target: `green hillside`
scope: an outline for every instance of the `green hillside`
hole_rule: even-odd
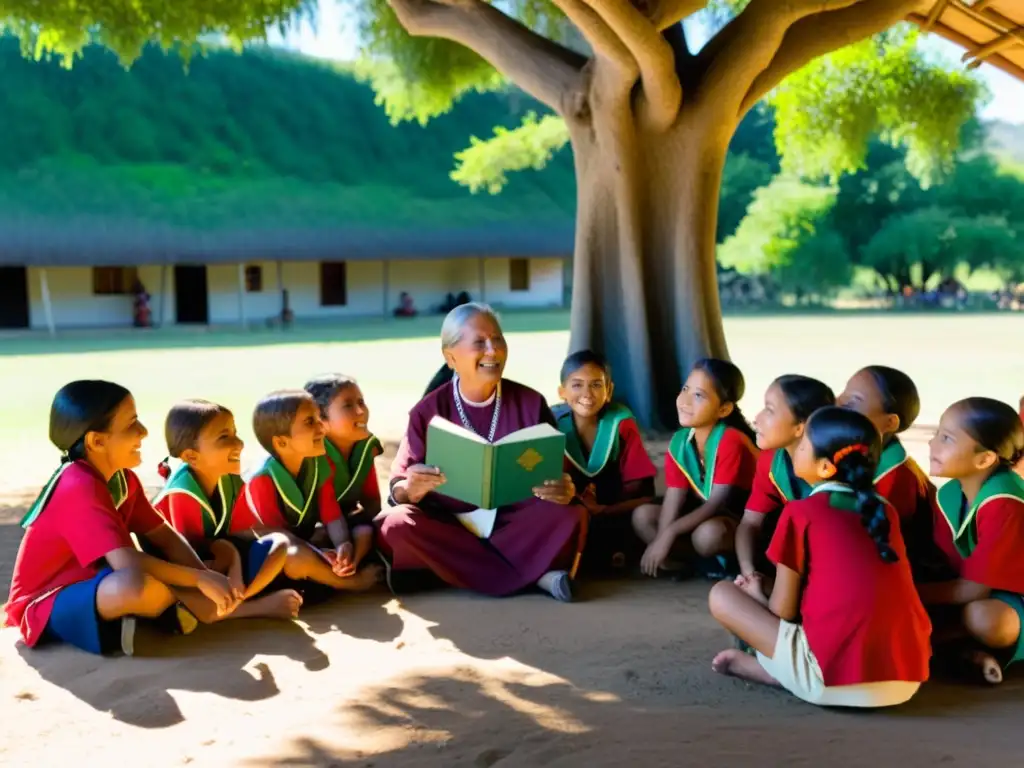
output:
[[[277,51],[215,52],[193,61],[187,73],[179,60],[152,48],[128,72],[104,49],[92,49],[68,72],[55,63],[27,61],[20,55],[16,41],[0,37],[0,217],[6,221],[97,217],[196,228],[250,226],[308,227],[380,224],[439,227],[525,220],[572,221],[575,194],[571,155],[564,151],[543,172],[519,174],[501,196],[473,195],[449,179],[454,153],[467,145],[470,134],[487,135],[495,124],[514,125],[537,104],[518,93],[472,95],[425,128],[414,124],[391,126],[369,87],[335,66]]]

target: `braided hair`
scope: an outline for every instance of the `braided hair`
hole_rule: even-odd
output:
[[[874,492],[874,478],[881,451],[881,438],[876,428],[868,418],[856,412],[837,407],[826,407],[815,412],[808,421],[806,433],[817,459],[828,459],[837,469],[832,480],[847,486],[853,490],[862,524],[874,542],[881,560],[888,563],[896,562],[899,558],[889,544],[890,525],[883,502]]]
[[[735,364],[725,360],[714,358],[705,358],[698,360],[693,366],[691,371],[701,370],[711,379],[717,396],[722,406],[730,402],[733,406],[731,412],[722,420],[726,425],[740,431],[745,435],[756,445],[756,434],[740,410],[739,401],[743,397],[745,390],[745,380],[741,371]]]

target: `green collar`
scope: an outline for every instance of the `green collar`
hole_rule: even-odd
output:
[[[77,462],[65,461],[60,466],[53,474],[39,495],[30,507],[21,521],[21,526],[26,529],[35,522],[46,507],[64,472]],[[111,494],[115,509],[119,508],[127,498],[128,492],[128,483],[127,478],[123,470],[118,470],[106,485]]]
[[[879,460],[874,479],[875,484],[879,483],[884,477],[907,461],[908,456],[904,447],[897,437],[893,437],[882,451]]]
[[[829,501],[831,505],[839,509],[850,511],[856,511],[856,491],[848,485],[833,481],[827,481],[816,485],[811,489],[809,497],[820,493],[829,493]],[[884,505],[888,504],[887,499],[876,493],[872,494]],[[832,494],[838,494],[838,498],[834,498]]]
[[[292,527],[301,526],[316,498],[316,491],[329,480],[330,474],[325,456],[305,459],[300,474],[301,487],[284,466],[274,457],[269,456],[252,472],[252,477],[264,475],[269,476],[273,482],[282,504],[282,511]]]
[[[703,465],[696,444],[694,429],[690,428],[681,429],[675,433],[669,447],[669,454],[695,490],[705,501],[709,498],[713,484],[718,446],[727,426],[721,420],[713,427],[705,446]]]
[[[230,528],[231,513],[243,486],[242,478],[237,475],[225,475],[219,479],[216,491],[221,505],[219,515],[202,489],[187,463],[181,462],[169,478],[164,487],[153,501],[154,506],[167,496],[175,494],[183,494],[195,500],[203,511],[203,521],[205,537],[210,539],[227,534]]]
[[[943,517],[949,525],[952,533],[954,545],[962,557],[969,557],[978,543],[977,515],[984,505],[998,499],[1015,499],[1024,503],[1024,480],[1010,469],[999,469],[986,480],[972,506],[968,510],[960,481],[950,480],[939,489],[937,496],[937,502]]]
[[[812,492],[811,486],[805,481],[795,475],[790,455],[785,448],[779,448],[774,453],[769,474],[770,479],[777,489],[785,502],[807,498]]]
[[[610,459],[617,457],[618,447],[619,427],[624,420],[633,418],[633,414],[626,406],[610,402],[602,411],[598,420],[598,428],[593,447],[587,457],[575,428],[572,410],[567,406],[558,409],[557,420],[558,428],[566,437],[565,456],[585,476],[593,478],[602,472]]]
[[[374,453],[382,445],[376,436],[372,436],[355,444],[349,458],[346,460],[339,450],[329,439],[325,441],[327,455],[334,467],[334,488],[336,497],[339,502],[354,502],[358,500],[359,493],[370,472],[374,470]]]

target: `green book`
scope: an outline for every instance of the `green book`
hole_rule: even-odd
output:
[[[436,415],[428,425],[426,462],[439,468],[447,481],[437,489],[439,493],[483,509],[494,509],[532,498],[534,487],[562,477],[565,436],[550,424],[541,424],[514,432],[491,444],[477,434]]]

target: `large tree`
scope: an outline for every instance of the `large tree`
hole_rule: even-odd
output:
[[[790,75],[821,56],[880,33],[933,0],[498,0],[346,0],[359,15],[365,48],[380,64],[375,81],[392,117],[425,119],[444,110],[465,90],[501,87],[505,79],[520,87],[560,119],[574,155],[578,193],[572,312],[572,348],[593,347],[608,352],[616,371],[617,387],[645,425],[674,423],[673,403],[684,369],[699,355],[727,356],[716,282],[715,247],[719,193],[728,144],[743,115]],[[893,142],[907,144],[921,164],[932,149],[950,149],[974,98],[960,79],[944,80],[897,39],[894,59],[881,56],[886,47],[859,49],[812,74],[776,100],[782,143],[801,145],[807,151],[790,156],[792,169],[805,173],[856,168],[859,145],[874,131],[884,130]],[[6,0],[0,7],[0,23],[18,33],[34,52],[74,53],[92,36],[131,59],[149,38],[171,46],[223,32],[238,40],[251,39],[313,3],[301,0]],[[724,23],[700,50],[690,44],[683,22],[711,5]],[[548,136],[533,158],[558,145],[557,127],[543,117],[524,129],[529,137]],[[808,97],[823,107],[798,108]],[[905,109],[914,112],[904,123],[899,116]]]

